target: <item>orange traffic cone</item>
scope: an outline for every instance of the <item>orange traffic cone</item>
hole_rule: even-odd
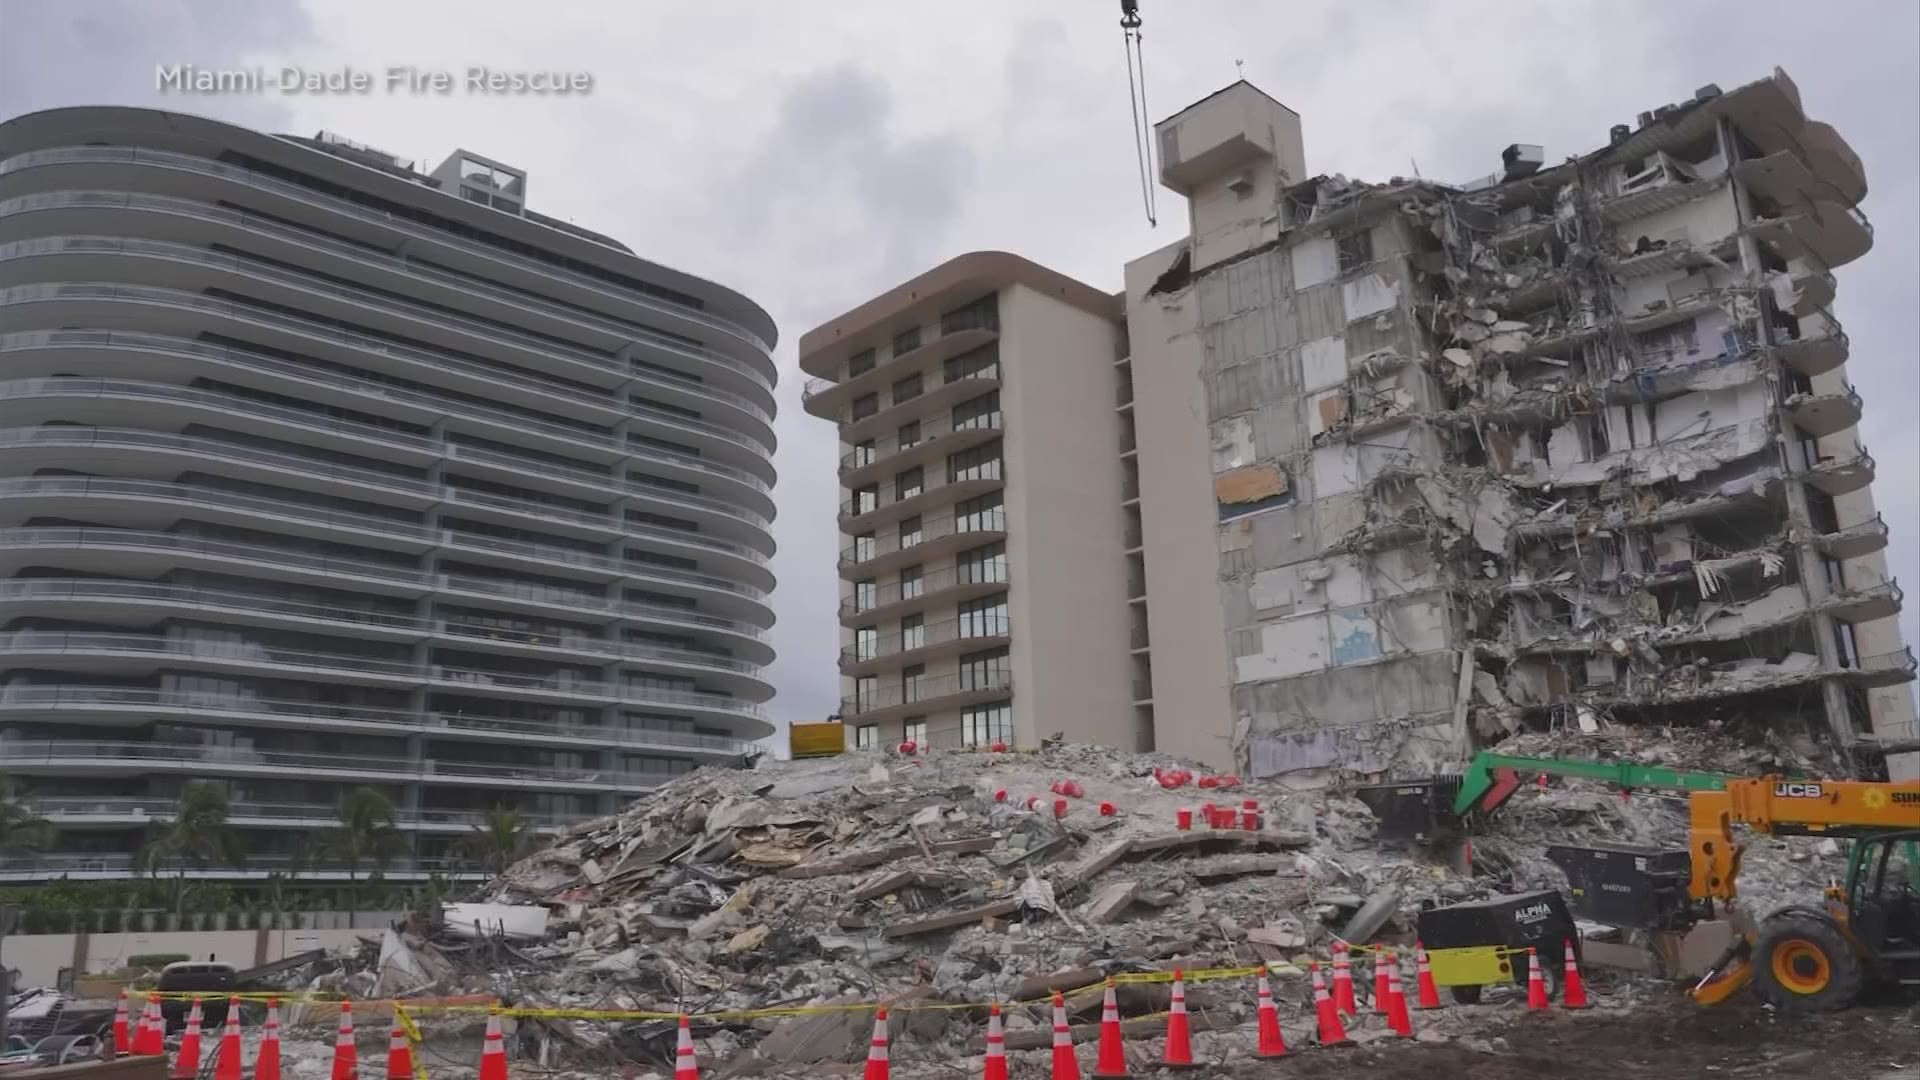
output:
[[[1387,954],[1388,996],[1388,1006],[1387,1017],[1389,1028],[1402,1038],[1410,1038],[1414,1035],[1400,974],[1400,966],[1396,955],[1390,952]]]
[[[164,1054],[164,1022],[158,997],[148,994],[134,1037],[132,1053],[136,1055],[151,1056]]]
[[[1550,1009],[1550,1001],[1536,949],[1529,948],[1529,970],[1527,996],[1527,1008],[1531,1011],[1545,1011]]]
[[[194,997],[173,1068],[170,1074],[171,1080],[190,1080],[197,1076],[201,1062],[201,1041],[203,1018],[201,999]]]
[[[1427,954],[1422,944],[1416,941],[1416,951],[1417,1008],[1424,1010],[1433,1009],[1442,1007],[1436,983],[1432,974]]]
[[[863,1080],[890,1080],[890,1065],[888,1049],[887,1018],[887,1009],[883,1006],[877,1009],[869,1053],[863,1075]]]
[[[218,1050],[214,1080],[242,1080],[242,1052],[240,1022],[241,1003],[237,996],[231,996],[228,1003],[222,1037]]]
[[[1110,976],[1106,982],[1096,1066],[1092,1075],[1096,1078],[1120,1078],[1129,1076],[1124,1050],[1123,1035],[1116,996],[1114,980]]]
[[[995,1002],[990,1008],[986,1038],[986,1054],[982,1080],[1009,1080],[1008,1066],[1005,1049],[1000,1006]]]
[[[1190,1023],[1186,1005],[1182,970],[1174,969],[1173,976],[1166,1042],[1162,1063],[1163,1068],[1174,1070],[1184,1070],[1197,1068],[1192,1052]]]
[[[1257,985],[1257,1045],[1254,1057],[1265,1059],[1284,1056],[1287,1052],[1269,982],[1267,968],[1263,965],[1258,968]]]
[[[350,1002],[342,1001],[331,1073],[331,1080],[357,1080],[357,1055]]]
[[[1388,978],[1386,962],[1386,952],[1377,948],[1374,952],[1373,983],[1371,1009],[1375,1014],[1384,1015],[1388,1012]]]
[[[1347,947],[1344,942],[1335,941],[1333,953],[1333,976],[1332,999],[1339,1011],[1351,1016],[1357,1015],[1357,1004],[1351,978],[1351,964]]]
[[[1051,1080],[1081,1080],[1081,1073],[1073,1043],[1062,993],[1056,990],[1052,995],[1052,1017],[1053,1031]]]
[[[411,1047],[405,1031],[397,1019],[391,1030],[386,1075],[388,1080],[413,1080],[413,1065]],[[214,1080],[225,1080],[217,1076]]]
[[[490,1010],[483,1040],[483,1047],[477,1080],[508,1080],[508,1066],[498,1008]],[[687,1018],[683,1015],[680,1019],[678,1056],[675,1080],[697,1080],[690,1034]]]
[[[1564,943],[1564,965],[1562,985],[1561,1004],[1563,1009],[1586,1009],[1589,1004],[1572,942],[1569,940]]]
[[[699,1071],[691,1034],[689,1017],[683,1014],[679,1017],[674,1080],[699,1080]],[[504,1047],[500,1046],[497,1053],[498,1063],[497,1075],[491,1078],[487,1077],[484,1057],[481,1080],[505,1080],[506,1073]],[[497,1016],[489,1026],[489,1039],[497,1040]]]
[[[263,1034],[258,1050],[252,1080],[281,1080],[280,1027],[277,998],[269,998],[267,1015],[263,1027]]]
[[[1340,1018],[1339,1010],[1329,995],[1317,962],[1310,964],[1318,1028],[1317,1035],[1319,1043],[1324,1046],[1342,1046],[1351,1044]]]
[[[129,1006],[127,993],[124,989],[120,991],[112,1026],[112,1042],[114,1053],[123,1055],[131,1052],[132,1040],[129,1025]]]

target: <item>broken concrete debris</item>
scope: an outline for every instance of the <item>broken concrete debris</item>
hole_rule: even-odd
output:
[[[1685,805],[1649,796],[1622,802],[1615,793],[1575,781],[1521,792],[1474,842],[1472,863],[1379,840],[1367,806],[1337,791],[1293,792],[1272,781],[1248,781],[1230,795],[1260,806],[1255,828],[1176,830],[1175,811],[1215,792],[1163,787],[1154,774],[1180,765],[1162,757],[1061,744],[1032,754],[857,755],[690,773],[613,816],[581,825],[490,883],[472,903],[450,905],[438,932],[401,935],[411,993],[492,993],[517,1006],[693,1013],[704,1060],[726,1062],[729,1076],[859,1060],[871,1023],[862,1011],[778,1014],[810,1006],[893,1004],[896,1073],[914,1077],[913,1060],[954,1062],[978,1041],[984,1002],[1007,1002],[1008,1047],[1046,1047],[1047,1017],[1020,1005],[1062,990],[1076,1022],[1095,1023],[1105,977],[1133,972],[1270,967],[1285,1024],[1301,1026],[1312,1017],[1305,966],[1338,939],[1409,947],[1419,906],[1565,884],[1564,873],[1543,854],[1549,843],[1683,843]],[[1596,736],[1531,734],[1509,742],[1514,753],[1631,753],[1676,765],[1804,762],[1788,744],[1741,747],[1726,736],[1688,730],[1661,737],[1614,726]],[[672,1025],[525,1021],[520,1028],[566,1068],[619,1061],[668,1074]],[[1812,895],[1838,861],[1814,842],[1756,842],[1742,886],[1765,903]],[[1253,1014],[1234,983],[1189,985],[1189,1002],[1224,1041]],[[1083,791],[1062,819],[995,801],[995,790],[1036,791],[1065,776]],[[1122,985],[1122,1008],[1143,1035],[1160,1021],[1136,1018],[1165,1007],[1166,985]],[[1626,1004],[1658,984],[1615,972],[1601,1001]],[[1500,1010],[1457,1010],[1435,1018],[1442,1030],[1462,1034]],[[513,933],[545,919],[539,939]],[[1103,818],[1102,800],[1127,809]]]

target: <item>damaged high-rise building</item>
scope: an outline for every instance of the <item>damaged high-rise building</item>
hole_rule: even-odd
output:
[[[1847,382],[1848,339],[1832,312],[1836,269],[1870,249],[1862,164],[1835,129],[1805,116],[1794,83],[1781,71],[1724,94],[1714,85],[1613,128],[1604,147],[1549,167],[1539,146],[1509,146],[1496,174],[1458,186],[1404,178],[1373,184],[1307,172],[1298,115],[1241,81],[1158,124],[1162,183],[1189,199],[1191,236],[1128,265],[1126,283],[1145,589],[1157,749],[1218,761],[1228,746],[1241,769],[1314,781],[1338,772],[1418,775],[1520,727],[1726,723],[1763,726],[1790,743],[1822,742],[1857,770],[1914,777],[1916,755],[1885,752],[1914,737],[1913,660],[1895,623],[1902,595],[1883,558],[1888,533],[1869,492],[1876,465],[1855,434],[1863,401]]]

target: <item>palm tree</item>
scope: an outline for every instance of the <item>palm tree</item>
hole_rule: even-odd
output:
[[[239,831],[229,824],[231,808],[225,788],[211,781],[192,781],[183,786],[170,823],[158,826],[155,835],[136,854],[137,868],[151,875],[170,865],[176,869],[175,900],[176,916],[183,912],[186,874],[190,867],[203,869],[214,864],[238,867],[246,861],[245,843]]]
[[[17,788],[11,778],[0,773],[0,853],[11,851],[30,851],[52,846],[53,829],[50,823],[36,814],[28,803],[25,790]]]
[[[360,785],[346,793],[339,808],[339,825],[323,838],[320,846],[323,853],[344,862],[348,868],[350,893],[354,898],[353,916],[358,914],[358,873],[361,866],[371,861],[376,877],[392,858],[404,849],[404,841],[396,826],[395,809],[390,799],[378,789]]]
[[[472,826],[473,834],[463,839],[460,845],[461,851],[491,873],[498,875],[533,849],[536,837],[531,824],[523,820],[519,810],[497,804],[481,822]]]

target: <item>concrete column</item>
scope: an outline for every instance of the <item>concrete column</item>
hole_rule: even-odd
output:
[[[1808,466],[1791,442],[1780,440],[1778,454],[1787,475],[1784,484],[1790,539],[1794,546],[1803,596],[1809,606],[1816,651],[1822,670],[1828,673],[1821,681],[1823,705],[1837,755],[1850,774],[1858,774],[1852,750],[1857,739],[1852,712],[1839,676],[1840,661],[1832,617],[1812,607],[1828,595],[1825,560],[1815,545],[1806,486],[1800,478]],[[1762,348],[1773,345],[1772,296],[1768,290],[1759,289],[1755,295],[1760,314],[1756,320],[1757,340]],[[1757,241],[1749,234],[1739,239],[1739,254],[1745,276],[1751,284],[1763,280]],[[1731,121],[1722,117],[1718,127],[1720,149],[1730,172],[1740,159]],[[1730,176],[1730,189],[1735,200],[1737,222],[1743,229],[1752,218],[1751,200],[1743,184]],[[1789,392],[1791,372],[1776,364],[1776,409],[1782,431],[1792,426],[1781,404]]]

